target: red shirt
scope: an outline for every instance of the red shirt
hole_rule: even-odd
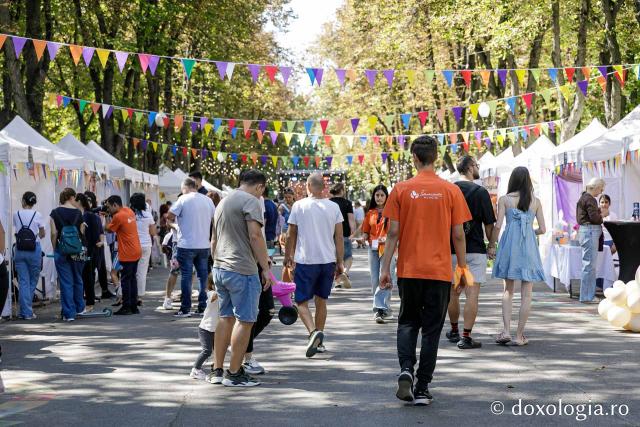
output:
[[[394,186],[382,214],[391,220],[400,222],[398,259],[397,266],[399,278],[409,278],[435,280],[450,282],[452,278],[450,240],[452,226],[461,224],[472,219],[471,215],[464,197],[459,187],[440,178],[432,171],[422,171],[415,177]]]
[[[139,260],[142,255],[142,251],[138,234],[135,215],[133,211],[127,207],[123,207],[115,214],[107,228],[111,231],[116,233],[118,241],[118,257],[121,262],[134,262]]]

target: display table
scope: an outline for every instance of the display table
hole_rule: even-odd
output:
[[[557,279],[570,291],[571,280],[581,280],[582,270],[582,248],[578,246],[562,245],[553,244],[546,247],[546,257],[543,264],[547,285],[555,291],[555,279]],[[617,277],[614,265],[613,257],[608,247],[602,252],[598,252],[598,258],[596,268],[596,277],[604,280],[603,289],[605,289],[612,286]]]
[[[626,221],[606,221],[604,225],[611,235],[618,251],[620,264],[619,273],[619,279],[625,282],[633,280],[635,276],[636,271],[640,265],[640,222]]]

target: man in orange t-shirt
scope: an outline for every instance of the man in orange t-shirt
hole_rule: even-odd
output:
[[[456,254],[459,268],[466,268],[466,250],[463,224],[472,218],[461,190],[456,186],[437,177],[434,170],[434,163],[437,157],[437,142],[430,136],[421,136],[412,143],[411,151],[418,174],[413,178],[395,185],[382,214],[390,220],[386,243],[387,247],[382,260],[380,288],[389,288],[391,284],[390,265],[392,256],[399,240],[397,267],[398,285],[401,302],[397,333],[397,348],[401,371],[396,395],[399,399],[412,402],[416,405],[428,405],[433,399],[428,389],[435,367],[440,336],[449,303],[451,283],[451,237]],[[416,374],[417,380],[414,387],[414,366],[416,362],[416,352],[417,338],[422,328],[422,340],[419,365]],[[464,278],[460,286],[465,285]]]
[[[121,285],[123,298],[121,309],[113,314],[121,315],[140,314],[137,305],[138,300],[136,275],[138,263],[142,255],[142,251],[138,234],[135,214],[131,209],[122,206],[122,199],[116,195],[112,195],[107,200],[107,204],[109,211],[112,216],[111,222],[107,226],[108,230],[116,233],[117,237],[118,251],[118,259],[122,267],[121,274]]]

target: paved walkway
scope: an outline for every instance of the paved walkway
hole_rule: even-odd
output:
[[[152,273],[142,315],[80,320],[70,325],[55,319],[58,304],[37,310],[39,317],[35,322],[14,321],[0,323],[0,337],[4,351],[1,375],[6,391],[0,395],[0,425],[128,426],[271,425],[315,425],[328,426],[417,425],[560,425],[577,424],[576,413],[588,414],[589,408],[567,407],[568,403],[604,404],[603,412],[612,413],[610,405],[628,405],[615,410],[616,416],[590,416],[579,425],[640,425],[640,336],[615,330],[596,315],[596,306],[582,306],[561,293],[553,294],[544,285],[536,286],[532,313],[527,330],[531,343],[524,348],[497,346],[490,337],[500,329],[500,283],[490,283],[482,290],[479,320],[473,334],[484,344],[482,349],[462,352],[443,338],[432,389],[435,401],[427,408],[407,407],[394,396],[398,368],[395,353],[396,324],[376,325],[372,318],[365,251],[356,251],[352,290],[336,290],[331,298],[326,333],[327,354],[305,359],[306,332],[300,322],[285,327],[276,318],[256,342],[256,356],[267,369],[262,386],[251,389],[230,389],[189,379],[190,366],[199,350],[195,318],[177,320],[160,308],[166,271],[157,269]],[[503,402],[505,413],[497,416],[491,412],[493,401]],[[521,416],[508,415],[521,398]],[[394,295],[396,314],[399,301]],[[599,407],[591,406],[592,415]]]

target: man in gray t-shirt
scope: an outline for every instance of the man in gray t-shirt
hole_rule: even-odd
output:
[[[214,346],[216,358],[212,381],[222,379],[225,354],[231,343],[231,352],[229,368],[225,373],[221,383],[226,386],[242,387],[260,385],[242,369],[242,361],[245,354],[253,326],[258,316],[258,304],[261,292],[271,286],[271,274],[266,244],[262,231],[264,220],[260,200],[266,184],[266,175],[253,169],[240,174],[240,188],[223,199],[216,209],[211,244],[211,251],[214,262],[213,277],[219,299],[219,321],[216,329]],[[262,277],[258,276],[257,264],[261,265]]]

